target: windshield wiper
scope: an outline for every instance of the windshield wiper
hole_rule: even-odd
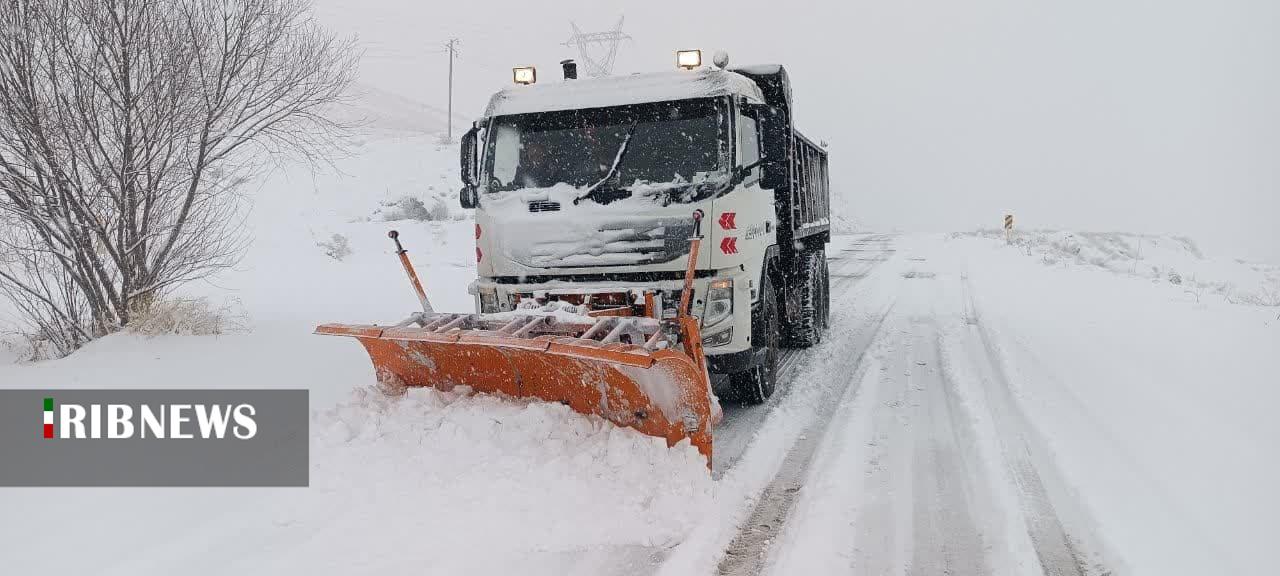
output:
[[[621,163],[627,151],[629,142],[634,134],[638,121],[633,121],[628,130],[616,154],[613,162],[606,174],[598,181],[587,189],[588,190],[573,200],[574,205],[579,204],[581,200],[589,198],[607,182],[614,178]]]

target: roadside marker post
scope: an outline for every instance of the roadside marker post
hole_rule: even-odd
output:
[[[1014,222],[1014,218],[1012,214],[1006,214],[1004,217],[1004,228],[1006,239],[1006,244],[1011,244],[1012,240],[1012,235]]]

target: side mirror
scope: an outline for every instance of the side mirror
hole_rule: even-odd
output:
[[[754,171],[764,165],[764,157],[746,165],[736,167],[733,172],[732,184],[736,185],[745,183],[749,180],[753,181]]]
[[[467,209],[475,209],[478,203],[478,192],[475,186],[469,184],[464,186],[460,192],[459,197],[461,207]]]
[[[474,125],[471,129],[466,132],[461,141],[460,152],[460,174],[462,182],[468,187],[472,187],[476,186],[478,168],[476,160],[477,137],[479,130],[479,125]]]
[[[460,176],[464,185],[459,195],[460,204],[464,208],[469,209],[476,208],[478,201],[477,182],[478,178],[477,143],[480,123],[476,123],[463,136],[460,143]]]

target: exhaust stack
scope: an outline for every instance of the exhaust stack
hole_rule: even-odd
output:
[[[565,59],[560,62],[562,67],[564,80],[574,80],[578,78],[577,69],[577,65],[573,59]]]

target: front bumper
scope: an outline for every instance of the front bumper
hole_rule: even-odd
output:
[[[715,374],[730,374],[743,372],[763,362],[765,350],[756,350],[750,349],[735,352],[725,353],[713,356],[708,353],[707,358],[708,370]]]
[[[527,283],[507,283],[479,277],[468,289],[475,299],[475,308],[479,313],[514,310],[517,295],[567,293],[616,292],[634,290],[653,290],[663,295],[663,299],[673,311],[684,282],[680,280],[660,280],[644,282],[576,282],[555,280]],[[715,276],[695,279],[692,310],[695,315],[703,317],[706,308],[705,295],[711,282],[718,279],[729,278],[734,280],[734,307],[731,315],[711,326],[702,325],[704,352],[709,358],[746,351],[750,353],[751,285],[746,274],[736,268],[718,272]],[[731,338],[724,342],[725,331],[732,331]]]

